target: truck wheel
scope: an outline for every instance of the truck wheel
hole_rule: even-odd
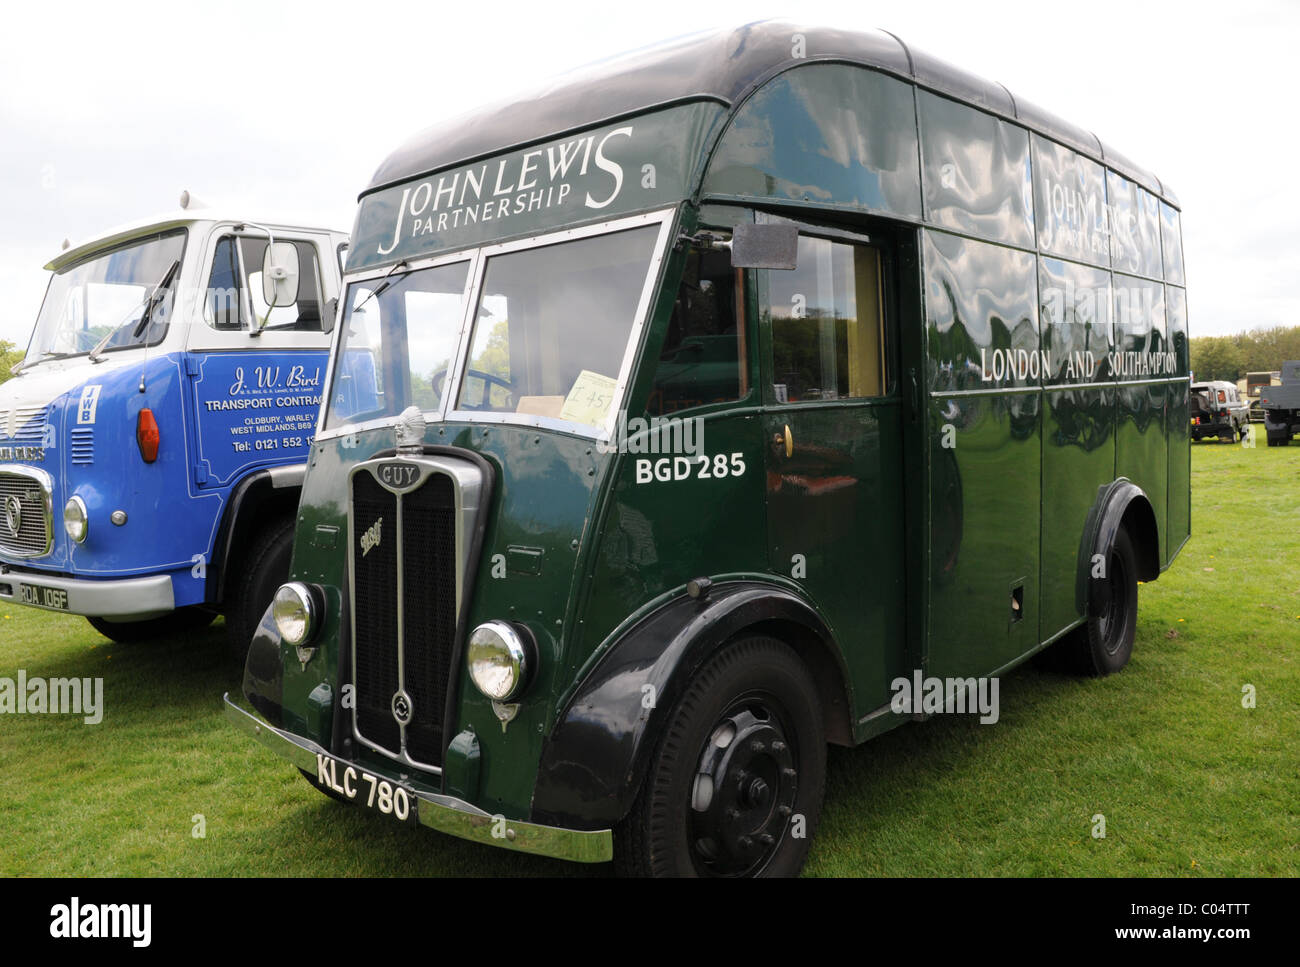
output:
[[[246,555],[239,562],[239,572],[232,583],[233,595],[228,604],[227,619],[229,650],[234,659],[241,663],[245,660],[250,642],[278,587],[287,580],[291,560],[294,523],[291,518],[275,522],[257,538]]]
[[[794,876],[801,870],[820,814],[825,778],[826,749],[818,693],[809,671],[789,647],[773,637],[755,636],[736,640],[706,662],[670,713],[632,810],[616,831],[616,867],[627,876]]]
[[[1135,637],[1138,596],[1136,556],[1128,532],[1121,527],[1106,555],[1106,573],[1103,579],[1108,585],[1105,605],[1095,614],[1090,607],[1085,623],[1051,649],[1055,666],[1061,670],[1088,676],[1103,676],[1121,670],[1130,660]]]
[[[151,619],[139,621],[116,621],[101,617],[86,617],[91,626],[104,637],[119,643],[131,643],[179,636],[206,628],[216,619],[215,613],[192,606],[178,609],[170,613]]]

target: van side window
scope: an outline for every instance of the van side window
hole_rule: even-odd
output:
[[[748,352],[746,348],[742,273],[731,266],[729,253],[722,251],[703,251],[692,248],[688,254],[686,265],[657,367],[653,388],[647,406],[648,414],[660,416],[701,405],[738,400],[749,392]]]
[[[322,331],[323,300],[321,278],[316,246],[308,241],[290,240],[297,250],[299,262],[299,284],[297,300],[292,304],[270,308],[263,299],[262,264],[268,243],[265,238],[227,235],[220,239],[216,247],[205,300],[205,321],[218,330],[236,330],[250,328],[248,317],[250,307],[264,329],[318,332]]]
[[[881,396],[885,389],[880,257],[875,248],[801,235],[798,248],[798,267],[791,271],[768,271],[768,311],[771,318],[774,396],[778,402],[787,403]]]

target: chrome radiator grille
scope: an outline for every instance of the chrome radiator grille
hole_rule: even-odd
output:
[[[353,675],[355,686],[354,733],[361,742],[396,759],[427,770],[441,769],[445,744],[444,721],[452,680],[467,538],[473,526],[482,476],[472,464],[447,458],[412,457],[373,461],[355,468],[350,478],[350,560]]]
[[[39,557],[48,554],[52,546],[53,531],[52,504],[52,478],[40,469],[14,465],[0,465],[0,550],[21,558]]]

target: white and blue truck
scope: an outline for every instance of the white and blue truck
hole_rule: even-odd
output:
[[[317,419],[347,233],[205,207],[183,192],[179,210],[120,227],[64,249],[44,267],[53,273],[23,360],[0,388],[0,601],[85,616],[99,632],[118,642],[193,632],[224,613],[232,652],[241,656],[290,563],[293,520]]]

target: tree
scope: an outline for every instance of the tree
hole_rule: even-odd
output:
[[[1197,380],[1221,380],[1236,381],[1244,372],[1243,355],[1233,337],[1205,337],[1192,340],[1191,351],[1191,368]]]
[[[0,340],[0,383],[4,382],[11,377],[10,369],[23,359],[24,353],[17,348],[14,344],[5,340]]]
[[[1227,337],[1201,337],[1190,340],[1192,370],[1198,378],[1236,380],[1250,372],[1265,372],[1278,371],[1285,360],[1300,359],[1300,327],[1278,327],[1254,330]]]

